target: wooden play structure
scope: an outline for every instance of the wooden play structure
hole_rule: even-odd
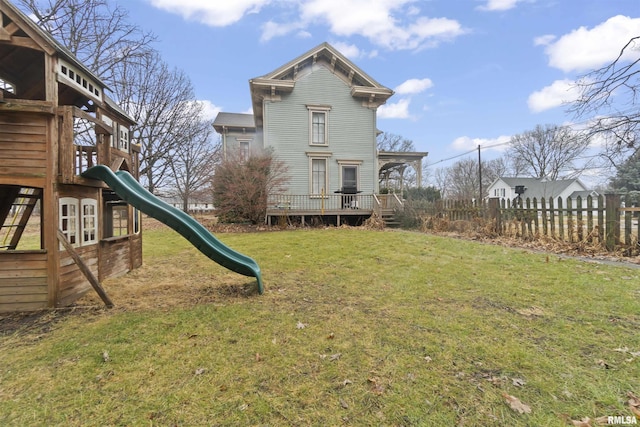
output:
[[[0,0],[0,312],[28,311],[69,305],[93,288],[99,293],[106,305],[112,305],[99,284],[103,279],[128,272],[142,264],[142,241],[139,212],[120,198],[101,181],[82,177],[82,173],[95,165],[105,165],[115,172],[125,170],[137,178],[140,147],[130,142],[129,134],[134,121],[107,96],[105,84],[81,63],[66,49],[6,0]]]

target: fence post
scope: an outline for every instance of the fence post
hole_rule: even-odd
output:
[[[606,219],[605,242],[606,249],[609,251],[613,251],[620,240],[620,195],[616,194],[605,194],[605,213]]]
[[[624,211],[624,242],[627,247],[632,247],[632,211]],[[630,194],[626,194],[624,202],[626,207],[631,207],[632,203]]]
[[[489,215],[489,220],[493,222],[495,228],[494,230],[497,234],[501,234],[501,228],[502,226],[501,221],[500,198],[489,198],[489,210],[488,208]]]

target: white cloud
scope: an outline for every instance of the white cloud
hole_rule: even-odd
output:
[[[581,72],[600,67],[615,60],[622,48],[631,38],[640,34],[640,18],[632,18],[625,16],[617,15],[590,29],[582,27],[562,36],[556,41],[547,45],[545,52],[549,58],[549,65],[566,72],[575,71]]]
[[[203,109],[203,115],[205,119],[209,120],[213,120],[218,114],[218,113],[222,111],[221,107],[217,106],[210,101],[206,100],[199,100],[198,102],[202,105]]]
[[[545,35],[534,38],[534,46],[547,46],[556,39],[556,35]]]
[[[511,140],[511,136],[500,136],[496,138],[489,139],[485,138],[473,138],[466,136],[456,138],[450,146],[457,151],[469,151],[475,149],[480,145],[483,150],[488,149],[499,151],[504,151],[508,146],[509,141]]]
[[[440,42],[450,40],[467,32],[457,21],[445,18],[429,18],[417,15],[418,10],[410,5],[414,0],[307,0],[300,3],[301,18],[305,22],[316,24],[323,23],[327,25],[332,33],[339,36],[348,36],[359,35],[367,38],[374,44],[390,49],[414,49],[437,46]]]
[[[394,89],[395,93],[402,95],[415,94],[422,92],[432,87],[433,83],[428,77],[423,79],[410,79],[404,82]]]
[[[356,45],[340,42],[336,42],[331,44],[341,53],[352,60],[361,57],[363,53]]]
[[[531,94],[528,99],[528,106],[531,112],[538,113],[553,108],[561,106],[574,101],[580,96],[580,89],[572,79],[555,80],[550,86],[547,86],[542,89]]]
[[[416,0],[300,0],[294,2],[277,0],[148,0],[153,6],[211,26],[228,26],[240,21],[246,14],[259,13],[268,5],[273,15],[266,19],[262,27],[261,41],[265,41],[295,32],[307,31],[307,27],[319,25],[327,26],[333,35],[343,37],[358,35],[366,38],[375,45],[393,50],[411,50],[437,46],[443,42],[452,40],[468,32],[456,20],[445,18],[432,18],[420,15],[420,10],[415,4]],[[299,15],[292,17],[292,12]]]
[[[406,119],[411,117],[409,113],[409,109],[410,99],[401,99],[397,102],[392,104],[384,104],[378,108],[378,118],[383,119]]]
[[[511,9],[515,7],[517,3],[522,0],[487,0],[487,4],[477,7],[478,10],[489,11],[502,11]]]
[[[181,16],[186,19],[193,19],[208,25],[221,27],[230,25],[242,19],[245,14],[258,13],[262,7],[269,4],[273,0],[243,0],[221,1],[197,0],[149,0],[153,6]]]
[[[262,25],[262,35],[259,41],[266,42],[273,38],[277,37],[284,36],[290,33],[303,28],[305,26],[300,23],[295,22],[284,24],[277,23],[272,21],[269,21]],[[304,33],[301,30],[300,33]]]

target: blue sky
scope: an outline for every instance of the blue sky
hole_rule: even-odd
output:
[[[580,75],[611,62],[630,38],[640,34],[640,0],[116,0],[130,12],[132,21],[158,35],[157,47],[167,63],[182,70],[190,77],[198,98],[207,103],[212,117],[219,112],[250,112],[249,79],[266,74],[326,40],[381,84],[397,92],[379,111],[378,129],[403,136],[413,141],[417,151],[429,151],[428,163],[434,168],[450,166],[454,160],[438,162],[481,146],[488,147],[508,141],[511,136],[532,129],[538,124],[567,124],[575,120],[566,110],[566,103],[576,96],[571,85]],[[484,159],[500,156],[503,145],[483,150]]]

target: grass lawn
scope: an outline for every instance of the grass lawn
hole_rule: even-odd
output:
[[[144,266],[127,275],[103,283],[116,308],[104,309],[93,293],[80,301],[76,310],[38,314],[17,330],[6,328],[9,318],[0,319],[0,412],[1,426],[47,425],[84,426],[316,425],[453,426],[570,426],[572,421],[611,416],[633,417],[640,405],[633,397],[640,395],[640,269],[581,262],[528,251],[403,231],[374,231],[351,228],[219,234],[220,240],[257,260],[263,270],[265,295],[257,295],[255,280],[229,272],[207,259],[172,230],[161,227],[144,232]]]

